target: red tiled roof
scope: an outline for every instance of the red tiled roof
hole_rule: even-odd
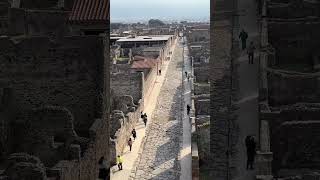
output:
[[[135,56],[133,60],[134,60],[131,67],[133,69],[151,69],[155,67],[157,63],[157,60],[156,59],[148,58],[141,56]]]
[[[75,0],[73,5],[72,10],[69,16],[69,21],[72,23],[88,23],[101,22],[105,22],[107,23],[110,19],[110,1],[108,0]]]

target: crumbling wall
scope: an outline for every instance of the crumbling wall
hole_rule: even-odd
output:
[[[89,130],[90,136],[90,141],[88,145],[86,146],[88,147],[85,151],[80,160],[80,180],[95,180],[98,176],[98,161],[103,155],[107,161],[110,162],[109,155],[109,129],[108,131],[109,125],[109,117],[107,116],[105,117],[100,119],[96,119],[92,126],[91,126]]]
[[[195,102],[194,100],[195,106],[195,110],[196,110],[195,112],[196,116],[201,115],[209,115],[210,113],[210,96],[208,95],[198,95],[200,96],[195,96]]]

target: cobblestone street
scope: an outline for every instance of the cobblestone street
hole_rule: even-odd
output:
[[[182,131],[181,113],[182,97],[181,99],[182,85],[182,67],[183,63],[182,52],[182,47],[177,45],[165,76],[165,80],[161,89],[157,102],[157,104],[152,116],[152,121],[147,130],[145,144],[144,144],[140,159],[138,159],[137,163],[136,171],[133,179],[137,180],[148,179],[153,179],[172,180],[179,179],[180,173],[179,153],[180,151]]]

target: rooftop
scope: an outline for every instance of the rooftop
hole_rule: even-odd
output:
[[[69,21],[72,23],[95,23],[100,22],[98,23],[105,22],[107,26],[107,24],[110,19],[109,18],[110,1],[108,0],[75,0],[70,14],[69,17]]]
[[[133,60],[134,60],[131,67],[133,69],[151,69],[156,66],[157,62],[157,59],[148,58],[141,56],[135,56]]]
[[[170,38],[174,36],[172,35],[162,35],[160,36],[139,36],[132,38],[128,38],[120,39],[116,42],[132,42],[147,41],[168,41],[169,39]]]

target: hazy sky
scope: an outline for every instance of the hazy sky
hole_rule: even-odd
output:
[[[128,21],[132,20],[143,19],[158,18],[162,19],[167,18],[180,20],[183,19],[190,19],[209,18],[210,8],[210,0],[111,0],[111,21],[128,20]]]

